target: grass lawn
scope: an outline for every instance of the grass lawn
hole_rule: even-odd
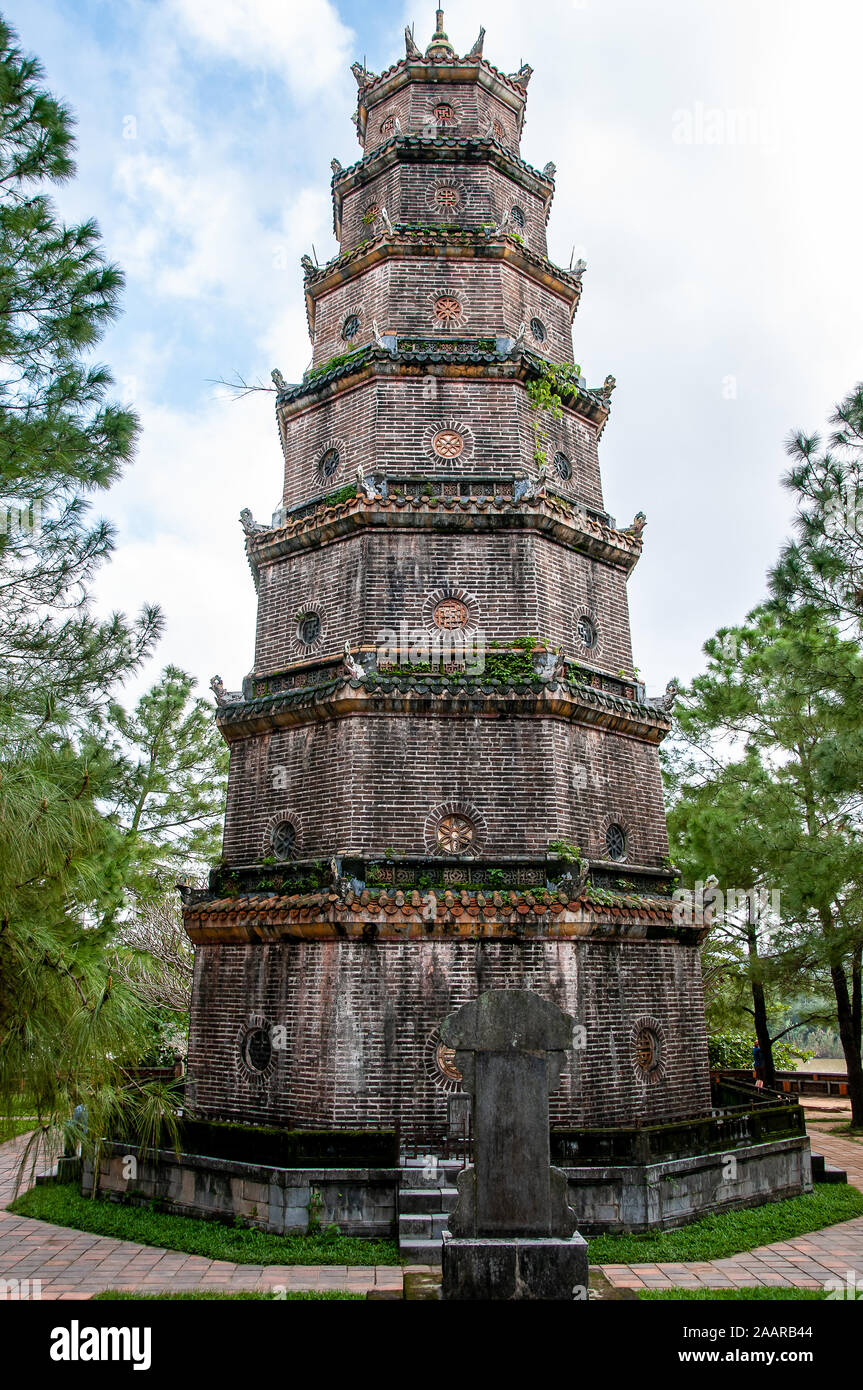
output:
[[[239,1291],[235,1292],[191,1291],[172,1293],[140,1293],[133,1291],[107,1290],[93,1296],[92,1301],[279,1301],[365,1301],[365,1294],[342,1291],[289,1291],[276,1296],[271,1291]]]
[[[31,1117],[26,1119],[4,1116],[0,1118],[0,1143],[4,1143],[20,1135],[35,1129],[37,1122]]]
[[[842,1184],[815,1184],[812,1193],[755,1207],[704,1217],[683,1227],[665,1232],[598,1236],[589,1241],[589,1256],[591,1264],[627,1264],[701,1261],[727,1257],[771,1243],[790,1239],[863,1215],[863,1195],[853,1186]]]
[[[763,1286],[748,1288],[721,1288],[717,1289],[701,1288],[640,1289],[637,1294],[640,1301],[785,1301],[790,1300],[821,1301],[827,1298],[826,1293],[820,1289],[804,1289],[789,1287],[772,1287]]]
[[[833,1135],[839,1136],[847,1139],[859,1141],[863,1140],[863,1129],[859,1128],[853,1128],[849,1122],[836,1126],[832,1126],[828,1128],[827,1132]]]
[[[92,1233],[241,1264],[284,1265],[399,1265],[399,1253],[395,1242],[340,1236],[329,1238],[322,1235],[287,1237],[256,1230],[160,1212],[144,1207],[82,1197],[75,1184],[48,1184],[35,1187],[12,1202],[8,1209],[17,1214]]]

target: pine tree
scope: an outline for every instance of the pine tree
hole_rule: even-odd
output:
[[[794,431],[785,446],[794,463],[782,481],[796,500],[795,539],[784,547],[770,579],[775,604],[780,610],[810,606],[859,638],[863,632],[863,382],[836,407],[829,421],[834,427],[824,448],[820,435]]]
[[[112,817],[136,845],[136,866],[128,886],[139,895],[173,885],[177,877],[198,876],[219,854],[227,777],[228,751],[217,730],[210,702],[194,695],[195,679],[175,666],[168,666],[154,686],[142,696],[131,714],[117,701],[111,702],[105,714],[94,719],[85,745],[93,757],[106,756],[110,762],[110,797]]]
[[[43,87],[40,64],[22,54],[9,27],[0,18],[0,1105],[22,1091],[40,1122],[35,1149],[52,1149],[77,1105],[88,1115],[85,1138],[92,1146],[123,1114],[148,1134],[168,1103],[158,1088],[137,1087],[128,1070],[153,1028],[143,1001],[117,975],[115,934],[133,861],[136,838],[107,811],[114,767],[104,749],[82,747],[81,724],[108,705],[113,688],[148,655],[161,625],[159,610],[146,608],[138,619],[94,617],[88,592],[94,575],[113,549],[111,528],[87,517],[91,496],[109,487],[132,457],[138,426],[134,414],[110,400],[111,374],[90,355],[118,310],[123,276],[104,257],[95,223],[65,227],[45,190],[74,173],[70,113]]]
[[[96,568],[109,557],[114,542],[109,525],[88,520],[89,498],[115,481],[132,456],[139,425],[133,413],[110,400],[111,374],[89,355],[118,311],[122,272],[105,260],[95,222],[66,227],[59,219],[45,188],[68,180],[74,172],[72,121],[68,110],[44,89],[40,64],[22,54],[8,25],[0,19],[0,610],[0,697],[38,718],[93,705],[149,651],[162,622],[157,609],[147,608],[131,623],[119,614],[102,621],[92,614],[87,592]]]
[[[733,883],[737,872],[780,892],[782,931],[770,946],[792,978],[807,970],[815,982],[826,977],[834,993],[839,1030],[848,1072],[853,1124],[863,1127],[863,1066],[861,1062],[861,952],[863,948],[863,887],[859,872],[863,842],[863,657],[856,642],[846,639],[810,606],[780,614],[765,606],[753,611],[741,628],[722,631],[705,645],[709,666],[683,695],[677,711],[681,730],[705,756],[700,784],[680,793],[671,820],[685,852],[704,865],[712,860],[719,883]]]

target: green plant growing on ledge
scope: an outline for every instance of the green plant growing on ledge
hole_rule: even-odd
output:
[[[548,842],[548,853],[558,859],[566,863],[582,863],[583,857],[580,848],[574,845],[570,839],[564,837]]]
[[[307,1205],[308,1216],[307,1235],[311,1236],[319,1233],[321,1228],[320,1215],[323,1205],[323,1198],[319,1189],[311,1186],[309,1201]]]
[[[526,389],[531,409],[538,414],[534,421],[534,461],[540,470],[547,465],[547,452],[542,443],[548,440],[548,434],[540,422],[540,412],[547,412],[553,420],[560,420],[563,416],[562,407],[564,396],[578,397],[577,381],[581,373],[581,365],[555,364],[543,361],[538,365],[538,375],[529,382]]]
[[[336,355],[318,367],[311,370],[308,374],[308,380],[311,381],[325,374],[351,362],[358,361],[369,351],[367,346],[346,354]]]
[[[327,495],[323,500],[324,507],[334,507],[339,505],[356,497],[357,493],[356,484],[350,484],[334,492]]]

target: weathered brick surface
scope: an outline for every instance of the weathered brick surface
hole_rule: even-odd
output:
[[[465,474],[494,478],[535,474],[535,415],[523,385],[513,380],[461,378],[430,372],[373,378],[317,401],[282,421],[285,462],[284,505],[294,507],[309,501],[328,488],[336,490],[354,481],[358,464],[369,474],[437,478]],[[554,479],[562,494],[599,510],[603,509],[595,426],[566,406],[559,421],[545,413],[539,424],[548,437],[541,441],[550,461],[558,451],[565,453],[574,467],[570,484]],[[437,457],[431,442],[436,429],[453,425],[466,433],[464,451],[456,461]],[[327,478],[322,477],[318,464],[326,450],[334,445],[340,453],[339,469]]]
[[[308,382],[306,395],[282,394],[278,410],[285,464],[283,505],[309,512],[251,545],[260,585],[255,672],[264,689],[222,715],[232,743],[224,851],[228,866],[259,864],[271,854],[270,832],[280,819],[294,822],[298,858],[438,854],[435,813],[454,806],[474,820],[473,851],[489,860],[544,856],[552,840],[569,839],[590,858],[598,879],[609,885],[607,828],[624,826],[627,866],[662,870],[668,850],[656,746],[665,722],[636,706],[625,580],[641,531],[615,537],[584,510],[604,511],[596,443],[608,411],[601,396],[587,396],[553,416],[532,410],[527,387],[537,361],[521,349],[485,360],[477,345],[461,359],[423,363],[379,349],[350,375]],[[553,999],[585,1026],[587,1040],[551,1101],[554,1122],[601,1126],[695,1114],[710,1106],[698,947],[669,932],[647,898],[629,907],[625,932],[612,902],[607,921],[553,940],[532,920],[536,902],[513,907],[524,927],[498,934],[482,909],[488,939],[480,940],[475,901],[462,925],[419,919],[404,931],[390,914],[386,940],[350,898],[323,924],[308,899],[297,910],[297,933],[275,941],[264,881],[271,868],[260,869],[245,924],[199,916],[190,1050],[191,1100],[205,1114],[302,1126],[401,1124],[414,1132],[446,1123],[447,1103],[433,1033],[449,1011],[488,988],[527,987]],[[404,338],[439,336],[434,300],[444,293],[460,300],[464,318],[449,331],[463,338],[513,337],[536,316],[549,331],[542,344],[526,333],[525,349],[555,363],[572,363],[571,311],[575,290],[498,230],[459,242],[420,234],[416,245],[362,221],[371,201],[386,207],[392,222],[498,224],[516,200],[524,211],[526,247],[543,254],[550,175],[538,178],[485,139],[488,120],[501,118],[504,142],[516,149],[524,97],[485,64],[473,85],[430,84],[424,65],[415,82],[398,85],[400,68],[366,91],[368,150],[379,147],[383,117],[397,113],[404,136],[334,182],[343,217],[342,250],[369,239],[358,258],[307,275],[315,301],[316,365],[348,350],[341,328],[350,312],[361,319],[351,347],[370,343],[374,330]],[[489,644],[541,638],[582,671],[576,695],[559,672],[523,697],[496,691],[411,697],[334,663],[343,649],[374,649],[383,630],[428,623],[432,595],[462,596]],[[371,478],[449,480],[447,506],[370,502],[312,513],[310,504],[360,481]],[[515,497],[514,479],[536,478],[536,424],[544,430],[550,482],[577,511],[554,504],[540,526]],[[420,134],[435,97],[457,104],[461,135],[482,137],[461,147]],[[285,1029],[273,1066],[256,1075],[242,1060],[245,1027]],[[452,481],[492,480],[512,499],[485,516],[452,499]],[[638,1027],[651,1029],[662,1062],[647,1081],[635,1058]],[[461,434],[463,447],[455,459],[438,457],[431,440],[442,428]],[[326,696],[283,695],[289,684],[326,681],[341,672]],[[299,638],[298,619],[312,611],[321,621],[311,647]],[[586,650],[577,623],[589,616],[600,642]],[[573,464],[569,482],[553,474],[558,451]],[[434,199],[442,183],[459,193],[452,209]],[[619,672],[632,688],[604,700]],[[605,692],[594,706],[583,692],[590,681]],[[335,449],[338,467],[321,467]]]
[[[434,1060],[437,1028],[448,1013],[489,988],[529,988],[554,1001],[586,1027],[586,1047],[575,1054],[550,1102],[552,1124],[597,1126],[674,1118],[703,1111],[710,1103],[698,952],[669,943],[431,942],[358,944],[337,942],[207,946],[197,949],[193,1024],[189,1063],[197,1109],[205,1114],[302,1127],[403,1125],[410,1132],[446,1125],[447,1101]],[[287,1047],[276,1052],[276,1067],[267,1079],[251,1079],[237,1063],[236,1037],[250,1013],[286,1030]],[[645,1016],[657,1020],[665,1033],[664,1075],[651,1085],[637,1078],[632,1031]]]
[[[511,172],[474,161],[440,158],[431,163],[419,163],[409,157],[412,152],[399,150],[398,162],[379,172],[371,165],[359,184],[345,193],[342,206],[341,251],[349,251],[383,225],[377,216],[384,207],[393,223],[403,222],[424,225],[458,225],[468,227],[499,225],[518,207],[524,215],[524,226],[515,226],[528,248],[543,256],[547,254],[545,206],[540,196],[524,186],[514,168]]]
[[[381,714],[369,721],[359,717],[296,728],[279,729],[232,744],[224,852],[229,864],[250,864],[272,853],[266,840],[271,825],[279,819],[291,819],[297,827],[302,858],[327,858],[334,853],[380,852],[389,848],[402,855],[425,854],[426,818],[441,804],[456,801],[474,806],[479,823],[478,845],[483,854],[503,857],[521,854],[545,855],[549,842],[565,836],[598,859],[605,858],[603,839],[607,820],[624,820],[630,834],[629,862],[661,866],[668,850],[656,751],[633,739],[547,720],[412,718]]]
[[[516,337],[521,326],[536,317],[544,324],[549,337],[540,345],[528,333],[527,342],[550,361],[573,362],[571,324],[568,303],[507,262],[486,257],[456,259],[435,255],[431,248],[426,254],[385,260],[346,281],[316,301],[314,367],[373,340],[373,323],[377,322],[380,333],[419,339],[444,336],[481,338]],[[457,299],[463,311],[456,321],[443,324],[436,315],[436,303],[443,295]],[[355,315],[361,319],[361,328],[347,343],[343,335],[344,324]]]
[[[496,121],[503,129],[499,142],[518,155],[520,128],[519,113],[491,92],[481,89],[474,79],[444,84],[439,82],[415,81],[386,97],[370,103],[364,151],[367,155],[393,136],[381,128],[389,117],[398,118],[403,134],[444,134],[489,136]],[[435,110],[442,102],[452,107],[454,120],[447,118],[446,124],[441,124]]]
[[[353,646],[377,646],[385,632],[398,630],[401,623],[422,631],[428,626],[429,596],[457,589],[470,596],[475,606],[474,626],[484,631],[486,643],[509,644],[520,638],[539,634],[555,649],[560,646],[610,673],[633,675],[625,581],[622,571],[559,545],[539,534],[516,531],[488,536],[411,533],[392,534],[378,531],[346,538],[320,550],[300,554],[287,565],[280,561],[261,567],[255,674],[269,675],[310,654],[299,637],[297,616],[313,610],[321,617],[321,635],[316,651],[320,656],[340,654],[346,640]],[[599,641],[590,651],[584,648],[576,626],[582,615],[592,616]]]

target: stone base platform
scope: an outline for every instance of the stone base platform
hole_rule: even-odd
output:
[[[444,1231],[442,1251],[443,1295],[444,1300],[482,1301],[499,1300],[588,1301],[588,1244],[578,1232],[566,1239],[548,1237],[526,1238],[453,1237]]]
[[[105,1145],[100,1161],[99,1190],[103,1196],[147,1204],[156,1199],[168,1210],[184,1215],[239,1220],[262,1229],[283,1234],[303,1233],[307,1229],[313,1192],[320,1195],[320,1224],[338,1224],[344,1234],[396,1238],[399,1230],[399,1193],[405,1178],[405,1168],[275,1168],[164,1150],[141,1154],[128,1144]],[[644,1164],[564,1166],[569,1185],[567,1200],[575,1212],[578,1228],[587,1237],[601,1233],[650,1231],[681,1226],[703,1215],[790,1197],[812,1189],[812,1175],[808,1136],[741,1145],[705,1154]],[[92,1190],[93,1166],[85,1161],[81,1188],[86,1194]],[[136,1178],[126,1178],[128,1155],[138,1157]]]

